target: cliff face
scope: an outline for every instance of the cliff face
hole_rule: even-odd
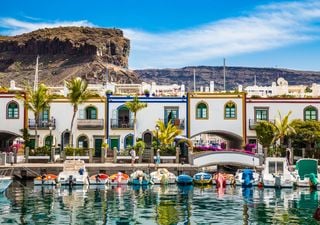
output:
[[[250,86],[254,84],[254,76],[256,76],[257,85],[263,85],[270,86],[272,82],[276,82],[277,78],[282,77],[286,79],[289,83],[289,85],[301,85],[299,84],[310,85],[313,83],[320,83],[320,72],[308,71],[301,71],[284,69],[270,68],[233,67],[226,67],[226,88],[230,90],[235,88],[240,84],[244,86]],[[139,74],[141,80],[148,82],[154,81],[159,84],[171,84],[175,83],[180,84],[185,84],[189,90],[193,90],[193,72],[195,68],[197,89],[201,86],[209,86],[209,81],[214,81],[216,90],[223,90],[223,67],[200,66],[198,67],[186,67],[178,69],[157,69],[135,70],[136,73]]]
[[[133,71],[128,70],[128,59],[130,48],[130,41],[124,37],[122,31],[118,29],[111,29],[80,27],[59,27],[61,28],[42,29],[28,33],[12,37],[0,36],[0,85],[8,85],[8,82],[13,79],[19,83],[23,81],[33,81],[34,75],[36,56],[40,55],[39,66],[39,80],[49,85],[56,85],[73,76],[80,76],[85,78],[91,83],[98,83],[104,81],[106,72],[106,66],[108,67],[109,77],[109,81],[116,81],[120,83],[130,83],[140,81]]]

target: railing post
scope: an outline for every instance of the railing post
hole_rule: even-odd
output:
[[[118,150],[117,152],[117,147],[114,147],[113,150],[113,162],[116,163],[117,163],[117,156]]]
[[[188,161],[190,165],[191,165],[195,164],[193,162],[193,157],[192,148],[190,147],[188,147]]]
[[[93,161],[93,150],[91,147],[89,150],[89,163],[92,163]]]
[[[180,149],[180,147],[176,147],[176,163],[179,163]]]
[[[25,162],[28,163],[29,155],[29,147],[26,147],[25,150]]]
[[[150,163],[154,163],[154,149],[155,148],[151,147],[150,158]]]

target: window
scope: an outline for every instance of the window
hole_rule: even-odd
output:
[[[268,108],[255,108],[255,121],[266,120],[268,120]]]
[[[97,119],[97,109],[95,107],[89,106],[91,107],[87,107],[86,110],[86,119]]]
[[[46,109],[45,109],[41,112],[40,117],[42,121],[44,121],[48,122],[49,120],[49,108],[48,108]]]
[[[164,121],[167,126],[167,124],[171,119],[171,123],[174,124],[176,119],[180,118],[179,117],[179,108],[175,107],[165,107],[164,116]]]
[[[202,102],[200,104],[199,102],[196,108],[196,118],[199,119],[207,119],[208,117],[208,108],[206,103]]]
[[[230,101],[226,103],[225,106],[225,119],[233,119],[237,118],[236,113],[236,104],[234,102]]]
[[[304,119],[305,121],[310,120],[314,120],[314,121],[318,120],[318,115],[317,115],[318,113],[316,108],[312,106],[309,106],[305,108],[304,111]]]
[[[126,148],[130,146],[131,148],[133,145],[133,137],[135,137],[131,134],[127,135],[124,139],[124,147]]]
[[[45,139],[45,146],[49,147],[53,145],[53,136],[47,136]]]
[[[19,117],[19,108],[17,103],[13,101],[11,102],[7,105],[7,118],[10,119],[18,119]]]
[[[82,135],[82,137],[81,135],[78,139],[78,148],[88,148],[88,140],[87,136]]]

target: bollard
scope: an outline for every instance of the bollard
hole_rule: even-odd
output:
[[[92,163],[93,161],[93,153],[94,149],[89,149],[89,163]]]
[[[176,147],[176,162],[174,163],[179,163],[180,149],[180,147]]]
[[[1,157],[1,165],[6,165],[7,162],[6,157],[6,153],[4,152],[2,152]]]
[[[55,148],[53,147],[51,147],[51,162],[54,163],[55,161]]]
[[[116,163],[117,163],[117,154],[118,152],[116,147],[114,147],[113,150],[113,162]]]

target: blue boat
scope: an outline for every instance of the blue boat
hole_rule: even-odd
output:
[[[186,174],[183,174],[179,175],[176,179],[177,184],[182,185],[191,185],[193,182],[193,178],[190,176]]]
[[[199,172],[201,173],[198,173],[193,176],[193,180],[195,184],[204,185],[211,184],[212,182],[212,175],[208,173],[203,172]]]
[[[150,184],[150,179],[149,175],[148,175],[142,171],[140,170],[138,170],[134,172],[130,175],[130,179],[129,184],[136,185],[146,185]]]

